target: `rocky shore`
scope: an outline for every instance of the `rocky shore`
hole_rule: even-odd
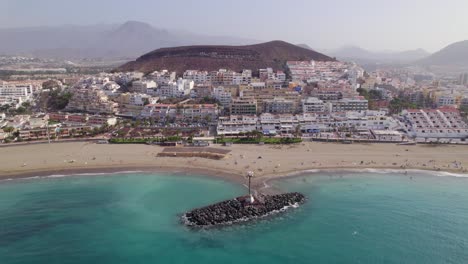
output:
[[[186,225],[191,226],[211,226],[234,223],[234,222],[245,221],[265,216],[275,212],[278,212],[293,206],[303,204],[306,199],[303,194],[294,192],[295,193],[289,193],[274,195],[268,195],[255,198],[254,202],[250,204],[249,197],[240,197],[230,200],[225,201],[201,208],[195,209],[184,214],[183,219]]]

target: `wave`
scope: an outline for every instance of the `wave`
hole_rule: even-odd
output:
[[[420,176],[450,177],[464,178],[468,178],[468,173],[459,173],[443,171],[426,170],[416,169],[389,169],[361,168],[357,169],[353,168],[341,168],[329,169],[323,168],[325,169],[314,169],[297,171],[289,173],[281,177],[276,177],[268,178],[263,181],[264,186],[260,189],[267,189],[271,188],[275,186],[273,183],[277,181],[281,181],[290,178],[308,176],[312,176],[323,173],[336,173],[341,175],[346,174],[364,173],[365,174],[405,174],[409,173],[420,174]]]
[[[468,174],[464,173],[458,173],[442,171],[427,170],[413,169],[377,169],[371,168],[355,169],[349,168],[351,169],[322,169],[308,170],[300,172],[294,173],[295,174],[313,173],[334,172],[347,173],[345,172],[352,173],[362,173],[385,174],[398,174],[413,173],[424,174],[432,176],[447,177],[468,177]]]
[[[6,181],[19,180],[31,180],[42,179],[63,178],[67,177],[88,176],[102,176],[106,175],[110,176],[118,174],[122,174],[141,173],[145,171],[136,170],[134,171],[127,171],[107,172],[83,173],[58,174],[54,174],[42,176],[21,177],[16,177],[1,179],[0,182]]]
[[[432,176],[447,177],[468,177],[468,174],[464,173],[457,173],[442,171],[427,170],[413,169],[376,169],[366,168],[368,169],[350,170],[352,171],[368,173],[383,174],[388,174],[393,173],[400,174],[413,173],[424,174]]]
[[[441,172],[435,172],[437,176],[442,177],[468,177],[468,174],[455,173],[447,172],[439,171]]]

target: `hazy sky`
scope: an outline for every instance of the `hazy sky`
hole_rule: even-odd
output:
[[[468,0],[192,0],[44,0],[0,0],[0,28],[14,27],[73,24],[84,25],[100,23],[121,23],[128,20],[136,20],[149,23],[156,27],[178,29],[214,35],[223,35],[238,36],[262,40],[280,39],[294,43],[305,43],[314,48],[331,49],[346,45],[357,45],[367,49],[380,50],[388,49],[397,50],[423,48],[429,51],[435,51],[453,42],[468,39]]]

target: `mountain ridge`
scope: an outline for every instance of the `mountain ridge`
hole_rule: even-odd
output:
[[[102,24],[83,26],[67,25],[52,27],[43,27],[39,26],[19,28],[0,28],[0,38],[3,42],[0,46],[0,54],[9,55],[21,55],[50,58],[69,59],[96,58],[135,58],[144,53],[152,51],[156,48],[207,43],[237,45],[252,44],[258,41],[242,38],[219,36],[210,36],[187,32],[173,31],[155,27],[147,23],[136,21],[128,21],[121,24]]]
[[[282,70],[286,61],[291,60],[308,60],[331,61],[335,59],[323,54],[282,41],[277,40],[258,44],[238,46],[228,45],[202,45],[182,46],[167,48],[161,48],[145,54],[134,61],[129,62],[117,68],[116,71],[135,71],[149,72],[166,69],[180,73],[190,69],[206,70],[210,71],[225,68],[237,71],[245,69],[257,70],[257,69],[270,67],[278,70]]]
[[[418,61],[418,64],[428,66],[432,65],[451,66],[468,66],[468,40],[463,40],[448,45],[440,50],[425,58]]]
[[[331,51],[330,54],[340,59],[345,60],[355,60],[358,62],[363,62],[370,63],[368,62],[379,63],[410,63],[424,58],[430,55],[430,53],[421,48],[412,50],[398,51],[372,51],[364,49],[358,46],[352,45],[348,45],[334,51]]]

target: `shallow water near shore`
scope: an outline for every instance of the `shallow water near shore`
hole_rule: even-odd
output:
[[[456,177],[438,177],[423,173],[412,172],[407,175],[396,173],[333,173],[321,172],[310,176],[289,178],[270,183],[284,191],[299,191],[307,195],[309,200],[305,205],[275,217],[219,229],[193,230],[180,224],[180,215],[187,210],[245,194],[245,188],[239,185],[201,176],[172,176],[161,173],[152,175],[139,173],[53,178],[0,182],[0,263],[266,263],[468,263],[468,178]]]

